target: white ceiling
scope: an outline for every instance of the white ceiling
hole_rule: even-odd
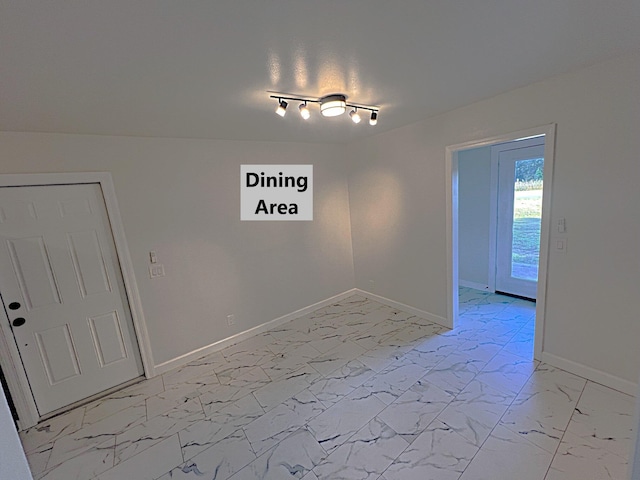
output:
[[[201,138],[342,143],[404,125],[518,87],[640,48],[640,0],[627,0],[209,0],[0,0],[0,130]],[[275,101],[268,98],[268,90],[316,96],[343,91],[351,101],[381,106],[378,127],[351,124],[347,116],[325,119],[312,107],[312,118],[304,123],[292,102],[285,119],[274,115]]]

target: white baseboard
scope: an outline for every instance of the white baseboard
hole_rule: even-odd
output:
[[[625,380],[621,378],[584,365],[543,351],[540,356],[541,361],[550,365],[564,370],[592,381],[627,394],[635,396],[638,392],[638,384]]]
[[[386,305],[418,316],[426,319],[432,322],[448,328],[452,328],[452,325],[450,321],[444,317],[439,316],[410,306],[387,298],[376,294],[359,289],[354,289],[356,293],[370,299]]]
[[[199,358],[218,351],[288,322],[301,317],[318,309],[332,304],[357,293],[357,289],[354,288],[298,310],[262,324],[206,346],[197,349],[168,361],[155,365],[155,370],[156,374],[161,374],[184,365]]]
[[[465,280],[459,279],[458,283],[460,287],[464,287],[471,288],[476,290],[485,291],[490,291],[489,286],[485,284],[467,281]]]

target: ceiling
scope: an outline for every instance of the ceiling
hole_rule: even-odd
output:
[[[344,143],[390,129],[640,48],[640,2],[633,0],[269,0],[0,0],[0,130],[223,139]],[[347,117],[321,118],[316,107],[306,123],[297,113],[297,104],[292,102],[284,119],[273,114],[277,102],[269,97],[268,90],[316,97],[341,91],[353,102],[380,106],[379,125],[353,124]]]

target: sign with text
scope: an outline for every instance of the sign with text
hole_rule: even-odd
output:
[[[273,220],[282,221],[313,221],[313,165],[241,165],[241,221],[269,221]]]

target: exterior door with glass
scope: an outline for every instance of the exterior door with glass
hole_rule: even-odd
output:
[[[498,213],[496,239],[496,291],[536,300],[540,243],[544,154],[544,138],[493,147],[498,149],[498,198],[497,207]]]

